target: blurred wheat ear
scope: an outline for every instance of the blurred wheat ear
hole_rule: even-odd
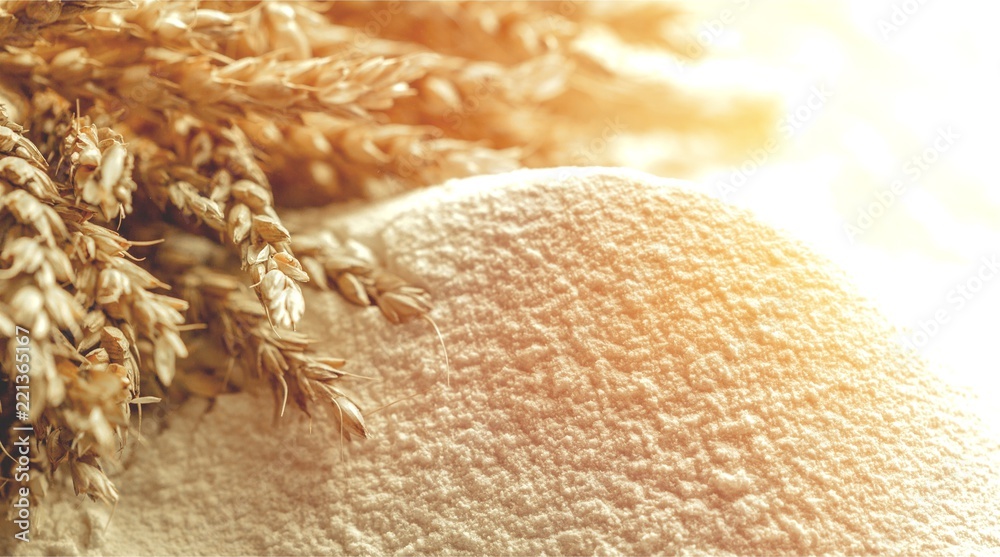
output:
[[[305,412],[324,405],[348,437],[370,435],[361,412],[342,387],[344,360],[315,352],[307,335],[295,332],[307,302],[303,286],[336,291],[357,306],[377,306],[392,323],[429,315],[430,295],[344,249],[341,240],[315,230],[294,237],[279,218],[279,207],[385,196],[457,177],[544,166],[616,164],[610,144],[629,134],[657,133],[676,139],[668,158],[682,169],[710,144],[719,158],[740,153],[766,132],[770,104],[728,92],[712,102],[666,78],[639,80],[610,63],[593,45],[611,45],[621,53],[638,47],[680,62],[686,45],[679,11],[664,3],[536,2],[203,2],[131,0],[0,1],[0,283],[1,441],[9,450],[13,436],[16,327],[31,331],[32,497],[41,498],[56,469],[68,467],[76,491],[111,504],[119,497],[103,466],[117,459],[132,430],[131,412],[179,389],[206,397],[261,381],[272,385],[279,417],[291,402]],[[7,498],[19,486],[8,480],[0,489]],[[11,460],[4,459],[0,473],[11,479]]]

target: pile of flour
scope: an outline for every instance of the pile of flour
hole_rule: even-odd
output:
[[[957,552],[1000,548],[1000,440],[963,408],[968,402],[892,341],[893,331],[822,258],[741,212],[678,183],[612,168],[522,172],[457,181],[373,208],[339,215],[319,210],[288,216],[293,225],[328,228],[367,244],[399,273],[422,283],[435,295],[437,321],[451,357],[451,387],[446,389],[443,354],[430,326],[420,321],[397,327],[332,295],[311,294],[308,331],[322,340],[323,350],[350,358],[349,371],[375,376],[377,381],[353,383],[360,403],[368,409],[416,394],[367,417],[375,438],[340,448],[333,419],[287,416],[273,428],[270,396],[224,395],[210,412],[197,401],[181,407],[165,430],[137,449],[117,481],[123,498],[107,531],[108,509],[65,496],[54,498],[35,540],[19,552],[96,554],[637,554],[691,552],[766,554]]]

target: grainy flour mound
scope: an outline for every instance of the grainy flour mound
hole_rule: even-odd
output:
[[[393,554],[667,554],[964,553],[1000,548],[999,442],[964,408],[964,400],[893,343],[891,329],[822,258],[733,208],[668,181],[609,168],[525,172],[464,180],[344,217],[318,211],[290,217],[297,226],[324,227],[360,238],[397,272],[424,282],[437,299],[436,318],[451,356],[451,387],[446,389],[442,350],[426,322],[391,327],[374,311],[359,311],[333,296],[314,295],[308,329],[351,360],[350,370],[380,379],[358,386],[367,408],[419,393],[367,418],[376,438],[347,446],[343,462],[332,420],[285,417],[280,427],[271,427],[271,399],[244,395],[222,397],[211,411],[189,403],[148,446],[137,449],[119,480],[123,498],[106,532],[107,510],[94,504],[81,519],[76,503],[67,497],[52,504],[30,553]]]

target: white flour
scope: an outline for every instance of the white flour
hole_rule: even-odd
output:
[[[350,216],[331,218],[318,211],[292,218],[292,224],[334,227],[373,247],[400,272],[424,282],[436,298],[435,316],[452,357],[451,390],[444,388],[443,356],[431,330],[424,322],[392,327],[374,311],[358,310],[335,297],[312,293],[309,331],[324,339],[324,349],[350,358],[349,370],[384,380],[356,386],[367,409],[418,391],[424,392],[367,418],[376,438],[348,446],[342,463],[333,426],[290,417],[272,428],[270,397],[226,396],[206,415],[201,404],[188,404],[117,479],[123,497],[109,530],[102,531],[108,512],[95,504],[55,499],[29,553],[138,554],[441,554],[636,554],[690,552],[753,554],[957,552],[1000,547],[999,441],[961,408],[966,402],[893,344],[888,324],[854,295],[842,276],[805,248],[717,201],[642,174],[604,169],[525,172],[456,182]]]

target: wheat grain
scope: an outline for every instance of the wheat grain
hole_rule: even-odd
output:
[[[99,9],[111,9],[129,6],[128,0],[105,0],[99,1],[79,0],[6,0],[0,6],[0,41],[8,45],[31,46],[42,31],[64,33],[85,28],[81,16]]]
[[[281,389],[276,389],[276,414],[282,414],[289,398],[307,414],[315,403],[324,401],[338,406],[337,420],[342,420],[346,433],[367,438],[368,432],[360,412],[348,396],[334,384],[346,374],[339,369],[345,364],[344,360],[312,354],[309,350],[312,340],[298,333],[282,332],[280,336],[268,325],[267,315],[251,297],[247,288],[231,275],[204,266],[201,259],[180,251],[181,247],[190,245],[194,240],[189,237],[185,240],[174,239],[158,249],[157,262],[176,275],[175,282],[185,298],[191,300],[190,320],[205,323],[223,346],[231,361],[253,376],[269,380]],[[273,309],[268,313],[273,317],[278,313]],[[270,271],[278,276],[285,276],[277,271]]]
[[[73,126],[61,142],[66,168],[50,167],[18,125],[7,122],[5,138],[13,138],[10,156],[0,157],[2,241],[0,282],[10,321],[30,329],[34,339],[32,417],[39,447],[48,458],[39,461],[41,470],[51,472],[68,459],[77,490],[112,503],[118,495],[102,473],[98,458],[114,458],[128,429],[129,401],[139,394],[139,341],[152,345],[153,366],[161,380],[168,385],[174,372],[174,357],[187,355],[177,328],[183,323],[184,302],[149,291],[167,286],[125,257],[130,243],[111,230],[89,222],[95,211],[101,211],[106,219],[129,212],[131,186],[130,158],[118,135],[104,128]],[[13,352],[4,346],[4,369],[13,374]],[[52,176],[69,178],[76,186],[60,186]],[[63,195],[62,190],[73,191],[72,199]]]
[[[322,289],[336,289],[348,300],[355,304],[364,306],[376,305],[390,322],[399,323],[410,318],[424,316],[431,310],[430,297],[426,291],[377,266],[372,256],[358,244],[351,244],[354,249],[349,249],[330,232],[311,234],[298,234],[295,238],[296,251],[300,253],[303,267],[312,279],[311,283]]]
[[[66,181],[74,186],[76,199],[97,208],[106,221],[110,221],[117,216],[124,216],[132,211],[132,193],[137,187],[132,179],[133,157],[127,150],[121,135],[106,127],[101,128],[77,120],[62,144],[60,162],[66,162]]]
[[[301,267],[289,250],[290,236],[281,224],[273,205],[269,182],[257,163],[248,139],[238,128],[219,129],[201,124],[191,117],[174,124],[186,130],[185,136],[196,138],[174,150],[168,150],[146,139],[136,150],[139,161],[137,167],[140,181],[146,185],[153,200],[163,207],[169,202],[184,213],[193,216],[213,230],[225,233],[238,253],[273,324],[282,328],[295,329],[304,309],[304,301],[297,281],[309,280],[307,275],[295,269]]]

